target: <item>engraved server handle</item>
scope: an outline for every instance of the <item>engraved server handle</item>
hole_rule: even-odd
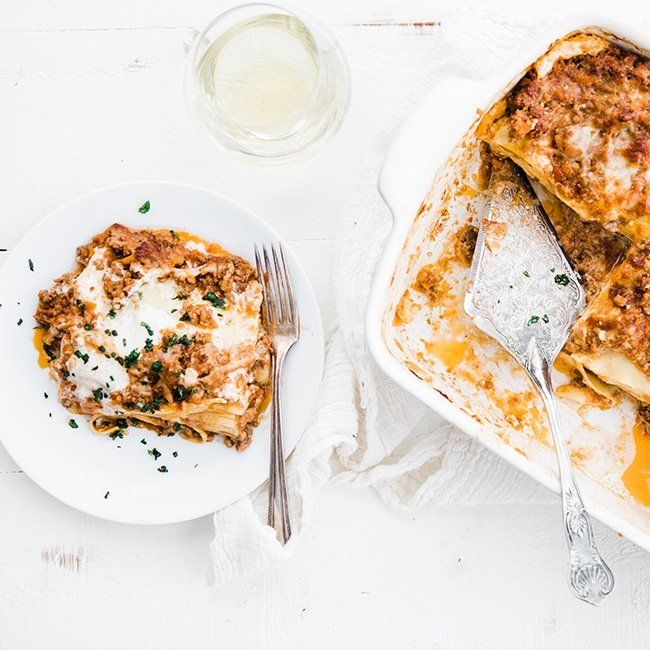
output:
[[[528,350],[528,362],[526,368],[545,405],[556,450],[561,488],[564,526],[570,553],[569,581],[572,590],[577,598],[596,606],[614,589],[614,578],[610,569],[598,552],[589,515],[585,508],[574,477],[555,398],[552,387],[550,365],[533,338]]]

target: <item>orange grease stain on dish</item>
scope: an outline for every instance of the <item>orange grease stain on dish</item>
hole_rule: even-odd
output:
[[[425,342],[424,346],[427,353],[431,354],[440,360],[446,367],[448,371],[452,370],[464,360],[468,347],[468,343],[464,341],[445,340],[430,342]]]
[[[622,476],[622,481],[632,496],[638,501],[646,506],[650,506],[650,435],[645,433],[645,428],[642,422],[636,422],[633,428],[633,435],[636,448],[634,459]]]
[[[39,328],[34,330],[33,342],[34,346],[38,353],[38,364],[40,368],[47,368],[49,365],[49,358],[45,352],[43,345],[43,340],[45,329]]]

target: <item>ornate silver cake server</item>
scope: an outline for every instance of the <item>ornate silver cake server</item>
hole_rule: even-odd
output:
[[[597,550],[590,518],[584,506],[573,474],[551,381],[551,368],[568,337],[573,323],[586,302],[580,280],[561,249],[552,226],[532,190],[526,177],[509,161],[495,160],[490,178],[489,197],[481,222],[470,275],[470,285],[465,297],[464,309],[477,327],[495,339],[524,367],[545,405],[557,455],[565,530],[570,552],[569,580],[573,592],[580,599],[596,605],[613,590],[614,577]]]

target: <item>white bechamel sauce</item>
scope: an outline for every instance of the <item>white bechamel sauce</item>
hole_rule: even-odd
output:
[[[257,339],[259,331],[259,318],[255,315],[259,313],[262,297],[261,286],[257,283],[250,283],[243,293],[236,294],[232,303],[226,305],[224,309],[213,309],[213,316],[217,326],[212,332],[212,343],[218,349],[227,349],[242,345],[247,346],[254,345]]]
[[[105,255],[107,250],[102,247],[98,247],[94,252],[87,265],[77,277],[75,281],[77,294],[82,301],[93,303],[98,313],[102,313],[110,308],[110,304],[103,290],[103,280],[106,261]]]
[[[249,374],[245,368],[241,368],[230,373],[220,388],[217,392],[218,397],[224,398],[227,402],[235,403],[240,402],[244,405],[248,403],[248,392]]]
[[[132,285],[125,300],[113,303],[104,293],[102,280],[105,272],[105,248],[97,248],[87,266],[76,279],[76,287],[80,299],[94,304],[96,317],[93,329],[88,331],[79,329],[73,333],[78,351],[89,356],[88,363],[75,356],[68,361],[69,371],[75,375],[76,395],[80,400],[92,396],[93,391],[100,387],[110,395],[112,391],[124,389],[128,384],[128,373],[116,360],[104,355],[112,353],[124,357],[135,351],[142,353],[149,338],[154,346],[162,343],[162,331],[173,330],[179,337],[185,335],[189,338],[199,333],[210,332],[213,345],[218,350],[237,349],[237,354],[247,355],[253,352],[259,332],[259,311],[262,299],[261,286],[257,283],[250,283],[244,291],[229,298],[223,308],[216,307],[204,298],[203,292],[196,289],[183,299],[176,299],[183,292],[172,277],[160,278],[168,271],[159,269],[141,271],[141,277]],[[249,377],[244,368],[230,373],[218,395],[230,402],[247,402]],[[210,330],[179,320],[190,305],[206,307],[211,311],[216,326]],[[193,368],[188,368],[182,378],[183,385],[190,387],[198,382],[198,372]],[[205,252],[203,243],[186,242],[187,247]],[[104,410],[108,411],[111,407],[104,401]],[[103,354],[97,350],[100,345],[106,350]],[[107,335],[106,330],[117,334]]]
[[[614,196],[623,192],[628,191],[638,167],[626,159],[623,154],[624,150],[630,146],[630,135],[625,131],[621,131],[616,136],[611,138],[607,147],[607,155],[604,164],[604,177],[606,180],[606,191]]]
[[[141,280],[134,285],[122,307],[116,310],[116,317],[105,316],[98,319],[96,327],[103,333],[105,329],[114,330],[119,334],[112,339],[116,352],[122,356],[128,355],[133,350],[141,350],[149,338],[155,346],[161,342],[161,331],[175,328],[182,313],[182,301],[174,300],[180,290],[177,284],[171,280],[158,281],[159,270],[146,273]],[[141,323],[146,323],[154,333],[149,335],[148,329]]]
[[[600,139],[598,129],[587,123],[571,126],[569,139],[570,143],[586,158],[590,157],[600,143]]]
[[[198,373],[196,369],[190,367],[186,369],[183,375],[182,380],[184,386],[189,387],[193,386],[197,383],[198,379]]]
[[[184,242],[185,247],[192,250],[198,251],[202,253],[207,254],[207,250],[202,242],[196,242],[191,240],[187,240],[189,241]]]
[[[73,356],[69,358],[66,365],[76,386],[75,393],[78,399],[85,399],[92,396],[93,391],[101,387],[109,396],[112,391],[125,389],[128,384],[129,379],[125,370],[117,361],[111,358],[106,358],[103,354],[87,348],[80,344],[77,348],[80,352],[89,355],[86,363],[80,358]]]

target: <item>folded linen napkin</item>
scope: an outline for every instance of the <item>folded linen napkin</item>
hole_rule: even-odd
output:
[[[355,486],[374,486],[383,500],[393,507],[420,508],[429,503],[444,505],[456,503],[551,502],[555,497],[448,424],[381,374],[367,351],[364,333],[364,313],[373,272],[392,220],[376,189],[377,177],[390,135],[439,78],[452,74],[478,78],[495,71],[529,36],[554,20],[551,14],[516,21],[482,11],[464,11],[442,16],[439,47],[431,55],[439,58],[423,72],[421,83],[395,114],[390,117],[359,172],[357,198],[350,201],[342,217],[333,278],[337,299],[338,327],[328,341],[324,378],[315,412],[308,427],[286,465],[294,534],[286,547],[279,542],[274,531],[266,525],[266,484],[253,494],[214,514],[215,537],[211,547],[216,583],[221,583],[240,578],[267,564],[291,555],[309,526],[318,495],[327,482]]]

